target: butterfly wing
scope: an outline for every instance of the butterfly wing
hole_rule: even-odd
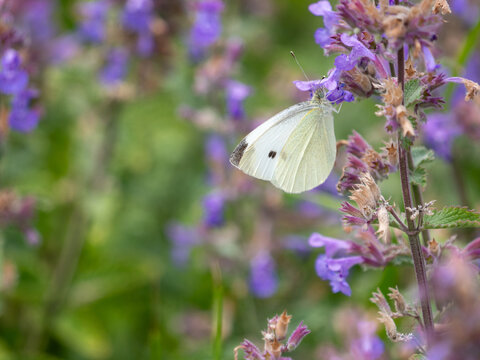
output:
[[[336,156],[336,143],[334,131],[332,108],[329,104],[322,104],[308,111],[294,129],[286,141],[279,155],[273,176],[271,180],[272,184],[288,193],[298,193],[309,190],[319,185],[324,182],[332,170]]]
[[[271,181],[274,175],[275,170],[279,161],[279,155],[286,144],[288,139],[299,125],[306,114],[313,109],[318,108],[319,105],[313,102],[303,102],[290,107],[274,116],[255,129],[243,139],[233,152],[230,158],[230,162],[235,166],[247,174],[263,180]]]

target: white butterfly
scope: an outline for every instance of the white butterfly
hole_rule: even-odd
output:
[[[275,186],[288,193],[300,193],[311,189],[323,183],[331,172],[336,158],[336,143],[333,122],[333,113],[334,109],[330,102],[317,93],[312,100],[294,105],[277,114],[259,126],[245,137],[235,149],[230,158],[230,163],[247,174],[263,180],[268,180]]]

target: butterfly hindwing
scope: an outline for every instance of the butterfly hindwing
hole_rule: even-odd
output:
[[[273,185],[289,193],[297,193],[309,190],[324,182],[332,170],[335,161],[336,153],[336,146],[333,122],[332,110],[330,106],[321,106],[308,111],[290,135],[279,155],[279,159],[275,169],[273,177],[271,181]]]

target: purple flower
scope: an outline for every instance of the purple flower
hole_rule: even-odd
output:
[[[38,111],[34,109],[33,110],[29,108],[29,104],[31,99],[38,96],[37,91],[29,89],[27,89],[15,95],[12,99],[12,105],[9,116],[9,122],[10,128],[20,132],[29,132],[33,130],[37,125],[39,120],[40,115]]]
[[[308,330],[307,326],[303,325],[303,321],[301,321],[297,327],[292,333],[289,338],[287,342],[287,347],[288,351],[292,351],[293,350],[300,344],[304,337],[310,333],[312,331]]]
[[[101,70],[99,76],[100,80],[104,85],[111,86],[116,85],[124,80],[127,72],[128,62],[128,54],[126,50],[120,47],[110,50],[107,56],[107,60],[105,66]]]
[[[436,63],[435,59],[431,51],[428,47],[424,45],[422,48],[423,56],[425,64],[427,71],[431,72],[436,70],[440,65]]]
[[[380,358],[384,352],[385,345],[381,340],[375,333],[375,325],[371,326],[369,322],[363,321],[358,324],[360,338],[355,339],[351,342],[350,347],[351,354],[355,356],[356,359],[365,360],[375,360]]]
[[[82,16],[82,20],[79,27],[79,33],[82,39],[88,42],[96,43],[100,43],[104,41],[106,33],[106,19],[110,4],[105,0],[95,0],[97,1],[84,2],[79,5],[79,11]]]
[[[309,5],[309,11],[314,15],[323,17],[324,25],[326,27],[317,29],[314,36],[316,43],[323,47],[331,43],[331,36],[335,34],[336,28],[338,26],[338,22],[339,18],[337,13],[333,11],[331,5],[329,1],[317,1],[319,2]]]
[[[11,95],[19,93],[25,89],[28,83],[29,78],[27,72],[21,69],[21,61],[20,57],[16,51],[12,49],[7,49],[4,53],[1,60],[2,66],[0,73],[0,92]]]
[[[207,48],[214,44],[219,38],[221,31],[221,22],[220,13],[223,9],[224,6],[222,0],[202,0],[196,4],[196,12],[195,21],[190,32],[189,44],[192,57],[196,59],[202,57]]]
[[[187,227],[179,223],[174,222],[167,225],[166,234],[170,240],[172,244],[171,254],[173,262],[178,266],[183,266],[187,263],[192,247],[200,242],[200,237],[199,237],[197,229]]]
[[[480,7],[476,1],[472,0],[449,0],[449,4],[454,15],[455,15],[463,19],[466,23],[470,25],[474,25],[478,20],[480,13]]]
[[[251,262],[250,271],[250,276],[249,285],[252,292],[256,297],[263,298],[271,297],[276,291],[278,286],[278,281],[276,273],[274,259],[266,252],[260,252],[255,256]]]
[[[309,239],[309,245],[313,247],[325,247],[325,254],[329,257],[333,256],[340,252],[343,253],[348,252],[351,248],[350,243],[344,240],[341,240],[324,236],[318,233],[313,233]]]
[[[125,5],[123,16],[123,23],[126,28],[131,31],[137,33],[138,37],[137,44],[137,50],[140,55],[145,56],[150,55],[153,50],[154,40],[150,27],[153,17],[153,4],[152,0],[128,0]]]
[[[450,162],[452,155],[452,146],[454,141],[461,133],[461,128],[456,124],[451,116],[447,114],[440,114],[436,113],[428,116],[428,119],[423,128],[423,135],[425,144],[436,152],[436,154],[445,160]]]
[[[53,37],[55,29],[53,25],[54,23],[52,18],[53,8],[53,2],[49,0],[35,0],[25,1],[26,4],[21,9],[22,24],[28,34],[32,42],[32,45],[36,46],[44,44],[49,41]]]
[[[326,255],[320,255],[316,261],[315,267],[318,276],[324,280],[329,281],[333,292],[336,293],[341,292],[347,296],[351,296],[351,289],[346,280],[351,267],[357,264],[363,263],[362,257],[358,256],[347,257],[335,259],[330,258]]]
[[[311,251],[310,247],[309,247],[307,239],[305,237],[296,235],[289,235],[285,237],[284,237],[282,241],[284,248],[290,250],[294,252],[299,256],[303,258],[307,257]]]
[[[224,211],[225,199],[223,194],[217,191],[214,191],[207,195],[203,198],[204,216],[204,222],[207,226],[212,227],[218,227],[224,224]]]
[[[53,40],[49,45],[49,62],[55,65],[61,64],[69,60],[79,53],[80,49],[80,45],[76,36],[72,35],[64,35]]]
[[[245,117],[245,113],[243,104],[245,99],[250,95],[251,91],[250,87],[240,82],[231,80],[227,82],[226,91],[226,96],[227,110],[231,117],[236,120],[240,120]]]
[[[345,84],[341,84],[334,90],[332,90],[327,93],[326,97],[330,102],[335,104],[339,104],[343,102],[353,102],[355,99],[352,93],[346,90],[344,90]]]

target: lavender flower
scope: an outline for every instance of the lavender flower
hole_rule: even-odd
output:
[[[222,11],[224,6],[222,0],[202,0],[196,3],[196,8],[195,21],[191,30],[190,33],[189,43],[191,56],[195,59],[202,58],[206,50],[218,40],[221,32],[221,21],[220,14]]]
[[[347,257],[335,259],[330,258],[325,255],[320,255],[316,261],[315,267],[318,276],[324,280],[329,281],[333,292],[336,293],[341,292],[347,296],[351,296],[351,289],[346,280],[351,267],[357,264],[363,263],[362,257],[358,256]]]
[[[277,291],[278,283],[274,261],[268,252],[260,252],[252,259],[250,269],[250,276],[249,285],[252,292],[256,297],[263,298],[271,297]]]
[[[166,234],[170,240],[172,244],[171,254],[173,262],[178,266],[183,266],[187,263],[192,247],[200,243],[200,238],[197,229],[187,227],[179,223],[174,222],[167,225]]]
[[[29,78],[27,72],[21,68],[21,60],[19,55],[16,50],[9,49],[4,52],[1,60],[2,66],[0,73],[0,91],[5,94],[9,94],[10,95],[19,93],[25,89],[28,83]]]
[[[151,23],[153,19],[153,4],[152,0],[128,0],[125,5],[123,16],[123,25],[129,30],[136,33],[138,37],[137,44],[137,50],[140,55],[147,56],[153,52],[154,40],[151,30]]]
[[[52,39],[56,30],[53,24],[52,13],[53,15],[53,5],[54,3],[48,0],[23,0],[24,4],[20,10],[22,27],[31,40],[33,46],[42,46]]]
[[[332,257],[339,253],[344,253],[348,252],[351,248],[351,244],[346,241],[328,237],[322,235],[318,233],[313,233],[309,239],[309,245],[313,247],[325,247],[325,253],[328,257]]]
[[[216,134],[212,134],[207,137],[205,144],[205,152],[208,160],[212,162],[220,165],[224,165],[227,161],[229,156],[226,145],[224,140],[221,136]]]
[[[325,27],[317,29],[314,36],[316,43],[323,47],[324,47],[332,42],[331,36],[335,34],[336,28],[337,27],[339,18],[337,13],[333,11],[331,5],[329,1],[319,1],[309,6],[309,11],[313,14],[317,16],[322,16]]]
[[[240,120],[245,118],[245,112],[243,104],[245,99],[250,95],[251,91],[250,87],[240,82],[231,80],[226,84],[226,96],[227,110],[232,119],[236,120]]]
[[[78,31],[81,38],[88,42],[95,43],[101,43],[105,40],[106,32],[106,23],[107,15],[110,5],[107,0],[94,0],[96,1],[84,2],[79,5],[79,11],[82,16],[82,19]]]
[[[379,337],[375,334],[376,324],[371,322],[365,321],[361,321],[358,325],[358,332],[359,336],[351,342],[350,346],[350,350],[353,356],[354,355],[356,359],[367,360],[375,360],[380,358],[384,352],[385,348],[384,344]]]
[[[204,222],[206,226],[213,227],[218,227],[224,224],[224,214],[225,198],[223,194],[217,191],[213,191],[204,197],[203,201],[204,213]]]
[[[37,91],[29,89],[27,89],[15,95],[12,99],[12,105],[9,116],[9,124],[11,128],[17,131],[22,132],[30,132],[37,126],[40,116],[39,112],[34,109],[30,109],[29,106],[31,99],[37,97],[38,95]]]
[[[431,114],[423,128],[423,133],[424,141],[428,147],[434,150],[436,154],[445,160],[450,161],[452,157],[452,146],[454,141],[462,132],[459,126],[449,114]]]
[[[110,50],[107,56],[107,60],[105,66],[101,70],[99,76],[100,80],[104,85],[109,86],[113,86],[123,81],[125,77],[127,72],[128,62],[128,54],[126,50],[122,48],[118,47]]]

